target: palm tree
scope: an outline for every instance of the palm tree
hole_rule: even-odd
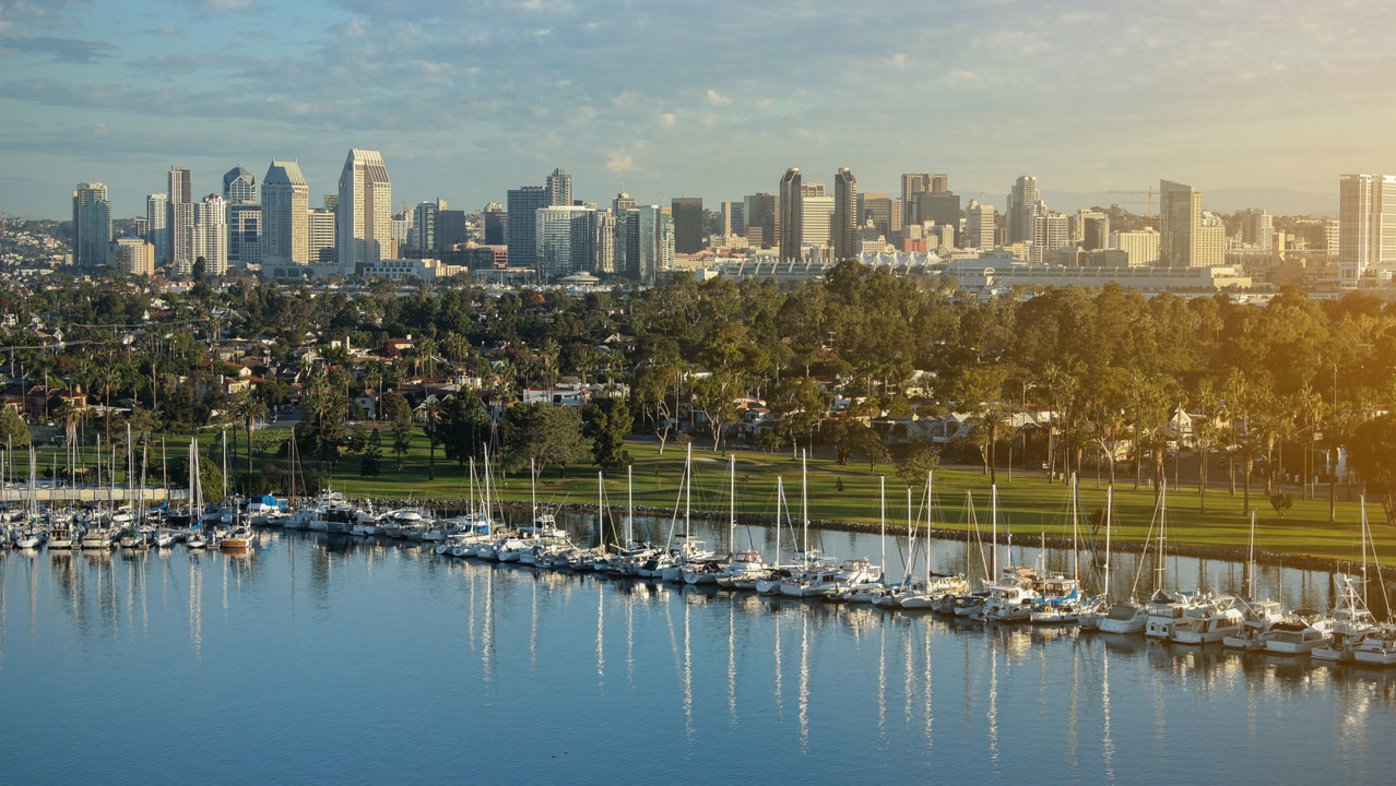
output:
[[[245,432],[246,442],[247,471],[249,478],[254,473],[253,438],[253,427],[256,422],[266,415],[267,411],[266,405],[245,390],[235,395],[229,406],[229,410],[233,416],[242,423]]]

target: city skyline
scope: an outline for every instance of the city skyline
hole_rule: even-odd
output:
[[[214,192],[220,175],[236,164],[259,173],[272,159],[299,159],[315,196],[334,192],[345,148],[381,149],[394,166],[394,211],[437,196],[474,210],[560,166],[574,174],[578,198],[602,203],[621,190],[658,205],[688,194],[713,204],[770,189],[790,165],[826,182],[840,166],[857,173],[861,189],[891,191],[905,171],[949,172],[967,199],[983,190],[997,207],[1018,174],[1034,172],[1045,194],[1141,189],[1163,177],[1189,183],[1206,192],[1269,188],[1328,195],[1335,212],[1339,174],[1390,170],[1379,132],[1392,109],[1381,92],[1383,37],[1396,13],[1371,2],[1336,8],[1242,3],[1196,11],[1119,3],[1104,11],[1012,3],[980,8],[874,7],[848,19],[773,6],[675,10],[616,15],[587,3],[537,2],[506,9],[422,0],[389,6],[356,0],[298,5],[270,24],[271,7],[248,0],[208,0],[202,3],[146,3],[136,8],[0,2],[0,51],[8,60],[0,100],[10,121],[0,151],[8,175],[0,186],[0,209],[17,216],[61,217],[74,182],[107,182],[115,217],[138,216],[172,162],[192,170],[197,194]],[[1093,100],[1073,107],[1063,99],[1087,86]],[[1323,111],[1295,114],[1305,104]]]

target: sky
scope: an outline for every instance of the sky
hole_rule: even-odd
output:
[[[1396,122],[1396,3],[1365,1],[1066,2],[997,0],[836,3],[801,0],[599,0],[0,0],[0,211],[29,218],[70,216],[72,188],[80,181],[106,182],[117,218],[143,214],[146,193],[163,192],[170,164],[191,168],[196,195],[221,190],[221,173],[240,164],[261,178],[272,158],[299,159],[315,202],[333,191],[349,147],[382,150],[399,206],[440,197],[456,208],[475,209],[562,166],[573,174],[577,198],[606,204],[621,189],[645,203],[701,195],[709,205],[776,188],[785,168],[799,165],[806,180],[831,184],[837,167],[851,167],[863,191],[899,192],[901,171],[947,172],[954,191],[1001,206],[1015,176],[1033,173],[1046,193],[1144,190],[1164,177],[1207,189],[1284,189],[1333,194],[1343,172],[1392,172]]]

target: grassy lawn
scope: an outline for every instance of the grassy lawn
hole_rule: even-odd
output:
[[[1347,502],[1344,487],[1338,487],[1338,524],[1328,525],[1327,487],[1319,487],[1317,500],[1303,501],[1297,489],[1288,489],[1296,501],[1283,519],[1274,513],[1259,484],[1252,491],[1252,506],[1257,512],[1257,549],[1264,552],[1337,561],[1356,559],[1360,511],[1356,502]],[[809,466],[809,514],[812,520],[876,523],[878,519],[878,475],[886,473],[889,526],[903,528],[906,520],[906,488],[891,465],[880,465],[871,473],[865,462],[839,467],[830,459],[811,459]],[[428,448],[425,438],[418,436],[400,471],[385,434],[381,476],[360,478],[358,456],[343,457],[334,475],[334,487],[353,497],[439,500],[466,496],[468,471],[445,459],[438,448],[435,480],[427,480]],[[1245,551],[1249,522],[1242,514],[1242,497],[1215,486],[1207,492],[1205,513],[1196,486],[1170,490],[1167,503],[1170,545]],[[1068,491],[1062,483],[1049,484],[1043,476],[1017,476],[1011,482],[999,471],[1000,527],[1007,525],[1016,539],[1071,538]],[[790,456],[735,450],[738,514],[774,519],[777,477],[784,477],[787,500],[798,520],[800,500],[800,462]],[[986,530],[990,518],[989,476],[975,468],[947,467],[936,472],[934,528],[963,531],[970,529],[966,492],[972,495],[976,518]],[[627,447],[634,461],[634,503],[639,507],[675,508],[684,461],[684,451],[671,443],[661,456],[654,443],[634,442]],[[1132,490],[1132,478],[1120,477],[1116,491],[1115,542],[1138,544],[1146,540],[1155,508],[1151,489]],[[727,459],[708,450],[694,447],[693,509],[725,515],[728,508]],[[536,494],[541,503],[594,503],[597,497],[596,467],[577,465],[563,471],[551,467],[539,481]],[[1396,563],[1396,528],[1385,526],[1379,505],[1368,504],[1378,552],[1385,563]],[[272,453],[289,432],[274,430],[255,432],[255,465],[279,462]],[[530,492],[526,471],[497,482],[497,498],[527,502]],[[1084,513],[1102,509],[1106,490],[1092,477],[1081,482],[1079,506]],[[624,471],[606,479],[608,504],[623,506],[626,499]],[[184,455],[185,437],[169,438],[170,459]],[[238,467],[245,466],[242,433],[238,433]],[[201,441],[214,444],[218,436],[203,434]],[[47,452],[40,454],[40,468],[48,466]]]

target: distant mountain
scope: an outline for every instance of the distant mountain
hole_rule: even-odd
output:
[[[1317,217],[1337,217],[1337,193],[1310,192],[1278,187],[1263,188],[1227,188],[1212,190],[1203,189],[1203,209],[1226,212],[1250,208],[1262,208],[1275,215],[1305,215]],[[1051,209],[1062,212],[1073,212],[1082,208],[1117,204],[1134,212],[1141,213],[1146,209],[1147,195],[1143,193],[1077,192],[1045,191],[1043,197]],[[1158,194],[1154,194],[1154,212],[1158,211]],[[994,204],[1005,201],[999,198]]]

